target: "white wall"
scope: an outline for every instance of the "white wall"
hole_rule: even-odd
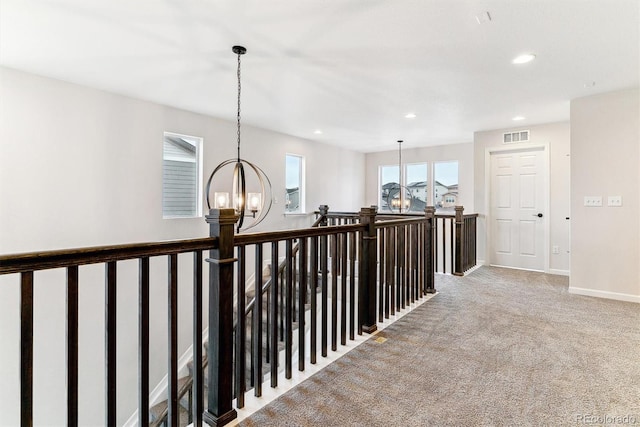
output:
[[[403,164],[416,163],[449,161],[458,160],[459,185],[459,204],[465,207],[465,212],[474,213],[473,186],[473,143],[462,143],[458,144],[402,149]],[[395,150],[371,153],[366,153],[366,176],[365,181],[366,185],[365,200],[365,205],[378,205],[378,181],[379,165],[398,165],[398,152],[396,148]],[[428,172],[430,182],[432,176],[431,163]]]
[[[572,250],[570,292],[640,302],[640,250],[639,246],[640,218],[640,181],[638,173],[640,169],[640,123],[639,92],[637,88],[576,99],[571,102],[571,170],[572,192],[571,202],[572,218],[571,246]],[[584,207],[584,196],[602,196],[604,207]],[[623,207],[607,207],[607,196],[623,196]]]
[[[203,218],[163,220],[161,199],[162,181],[162,143],[164,131],[204,137],[204,181],[214,166],[235,154],[235,123],[7,69],[0,68],[0,254],[87,246],[208,236],[208,228]],[[310,217],[284,216],[284,176],[285,152],[306,156],[307,207],[310,212],[326,202],[334,210],[356,210],[363,206],[364,170],[365,158],[362,154],[243,125],[243,157],[260,165],[270,178],[279,202],[258,230],[289,228],[309,225]],[[34,388],[34,425],[64,425],[65,388],[64,369],[64,270],[35,275]],[[102,425],[104,410],[104,273],[101,266],[80,268],[80,425]],[[136,404],[137,295],[136,290],[137,264],[133,261],[118,263],[118,419],[120,425],[132,414]],[[18,276],[0,278],[0,425],[18,425],[19,395],[19,311]],[[166,260],[155,258],[152,262],[151,291],[151,390],[166,372]],[[187,348],[191,334],[191,309],[190,256],[180,256],[179,333],[179,354]]]
[[[520,126],[512,128],[475,132],[474,137],[474,184],[475,188],[474,197],[476,211],[480,214],[478,225],[478,258],[488,263],[487,255],[488,251],[488,240],[486,223],[488,190],[486,182],[486,156],[489,149],[503,148],[503,133],[523,129],[530,129],[530,144],[549,144],[549,211],[548,215],[549,223],[549,273],[568,274],[570,267],[570,221],[565,219],[570,216],[570,127],[568,122],[529,126]],[[559,247],[559,254],[552,254],[551,249],[554,245]],[[524,147],[524,144],[513,144],[513,149]]]

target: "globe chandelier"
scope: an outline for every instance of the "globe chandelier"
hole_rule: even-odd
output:
[[[400,182],[388,188],[386,198],[387,207],[388,206],[392,213],[404,213],[412,209],[413,197],[413,192],[408,188],[402,184],[402,158],[401,145],[404,140],[398,140],[398,167],[399,175],[398,177]]]
[[[246,53],[246,48],[242,46],[233,46],[232,50],[237,56],[237,156],[222,162],[212,172],[207,182],[206,189],[206,199],[208,208],[234,208],[237,217],[236,232],[247,230],[261,223],[270,211],[273,202],[271,182],[265,172],[258,166],[242,158],[240,153],[241,139],[241,56]],[[220,176],[228,166],[233,166],[231,192],[220,183]],[[247,177],[245,171],[253,172],[253,180],[249,182],[260,189],[259,191],[247,192]],[[211,194],[213,193],[213,207],[211,201]],[[245,224],[246,218],[252,219]],[[217,173],[219,179],[214,179]]]

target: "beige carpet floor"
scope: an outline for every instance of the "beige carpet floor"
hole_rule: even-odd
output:
[[[640,305],[568,294],[568,278],[539,273],[483,267],[462,278],[437,275],[438,295],[379,333],[387,339],[383,344],[370,339],[334,363],[241,422],[242,426],[541,426],[640,424]]]

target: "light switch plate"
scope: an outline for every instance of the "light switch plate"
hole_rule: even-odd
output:
[[[622,196],[608,196],[608,206],[611,207],[621,207],[622,205]]]
[[[584,206],[589,207],[602,207],[602,197],[600,196],[585,196],[584,199]]]

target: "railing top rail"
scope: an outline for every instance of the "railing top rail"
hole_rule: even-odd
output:
[[[336,211],[330,211],[325,215],[330,216],[359,216],[359,212]],[[317,211],[313,212],[317,215],[321,215],[323,213],[319,211]]]
[[[19,254],[0,255],[0,275],[57,268],[63,268],[71,266],[92,264],[132,259],[144,257],[149,257],[212,249],[217,246],[217,238],[209,237],[204,238],[144,243],[125,244],[38,252],[23,253]]]
[[[237,246],[264,243],[299,238],[314,237],[339,233],[345,233],[355,231],[361,231],[366,227],[362,224],[351,224],[347,225],[326,226],[302,229],[265,232],[242,234],[234,236],[234,245]]]
[[[425,221],[426,217],[422,216],[420,217],[401,219],[396,219],[380,221],[376,221],[375,226],[377,228],[381,228],[390,227],[398,225],[417,224]]]

